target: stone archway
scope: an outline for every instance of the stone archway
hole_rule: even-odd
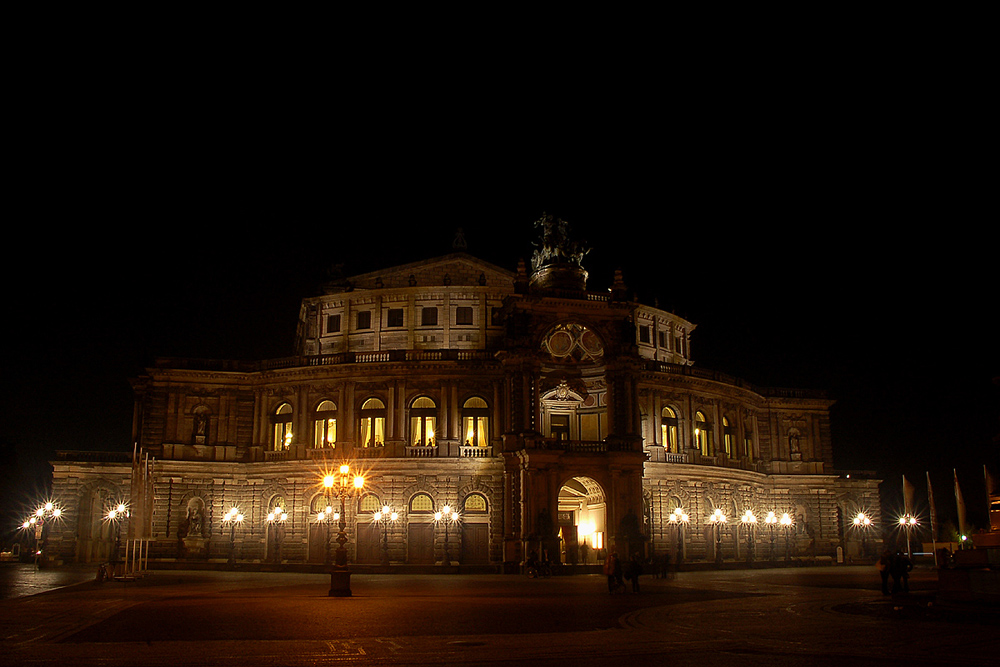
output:
[[[607,546],[608,525],[607,520],[607,499],[603,488],[595,479],[585,476],[577,476],[569,479],[560,487],[558,496],[557,528],[560,539],[560,561],[569,564],[592,564],[600,562],[603,551]]]

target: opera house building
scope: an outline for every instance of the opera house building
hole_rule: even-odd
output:
[[[621,272],[601,288],[589,291],[585,247],[573,241],[565,222],[542,217],[534,257],[505,269],[462,252],[336,280],[302,301],[292,357],[254,361],[159,359],[133,380],[135,452],[57,452],[52,492],[64,508],[64,520],[50,528],[46,546],[49,557],[72,563],[108,561],[115,544],[131,540],[151,563],[244,562],[290,567],[328,564],[340,536],[352,565],[451,565],[477,571],[517,572],[532,553],[567,566],[597,562],[608,549],[693,563],[851,558],[863,547],[851,523],[860,511],[879,521],[878,479],[834,471],[829,400],[822,392],[764,387],[696,365],[691,342],[696,323],[631,299]],[[127,526],[107,518],[118,503],[131,508]]]

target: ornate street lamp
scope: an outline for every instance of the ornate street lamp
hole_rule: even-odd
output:
[[[444,505],[441,511],[436,512],[434,515],[435,522],[439,524],[443,521],[445,529],[444,552],[443,564],[447,565],[451,565],[451,557],[449,545],[449,527],[451,523],[458,521],[459,517],[458,513],[452,509],[449,505]]]
[[[754,531],[757,525],[757,518],[751,510],[747,509],[741,518],[740,521],[746,531],[747,549],[746,561],[749,566],[754,562],[755,556],[755,548]]]
[[[389,525],[394,524],[398,517],[398,513],[392,510],[389,505],[384,505],[381,511],[374,513],[373,518],[373,522],[380,524],[382,535],[382,553],[381,564],[384,566],[390,566],[388,539]]]
[[[861,559],[867,558],[867,534],[872,525],[872,520],[865,512],[859,511],[857,515],[853,518],[852,523],[856,532],[860,532],[861,550]]]
[[[235,531],[238,525],[242,525],[244,519],[244,515],[236,507],[232,507],[223,518],[222,523],[224,527],[230,527],[230,546],[228,562],[230,566],[235,566],[236,560],[235,537]]]
[[[62,510],[52,502],[48,501],[43,505],[38,507],[32,515],[23,522],[21,527],[33,536],[35,545],[34,552],[36,567],[40,567],[41,559],[43,555],[43,548],[46,538],[45,530],[47,525],[53,521],[58,520],[62,517]]]
[[[899,525],[904,532],[906,537],[907,547],[907,557],[912,559],[911,542],[911,534],[920,523],[915,515],[905,514],[899,518]]]
[[[130,512],[127,504],[120,502],[107,511],[104,518],[115,525],[115,542],[112,556],[109,560],[112,566],[112,576],[114,576],[117,564],[119,563],[118,556],[120,548],[122,524],[130,518]]]
[[[676,533],[676,561],[678,566],[682,563],[684,555],[684,531],[690,520],[689,515],[684,512],[682,508],[678,507],[674,511],[668,518],[670,525],[674,526]]]
[[[774,511],[769,511],[764,519],[765,523],[768,527],[769,533],[769,542],[770,546],[769,555],[769,560],[773,561],[776,559],[775,540],[775,529],[779,520]]]
[[[282,507],[275,507],[266,517],[268,529],[268,542],[274,545],[274,559],[277,564],[281,564],[281,549],[285,531],[284,525],[287,520],[288,516]]]
[[[713,513],[708,519],[713,529],[715,545],[715,563],[716,567],[721,567],[723,563],[722,546],[722,530],[727,521],[727,518],[721,509],[715,509]]]
[[[347,562],[347,551],[345,546],[347,542],[345,500],[351,495],[360,491],[363,487],[364,479],[360,474],[352,473],[349,465],[344,464],[339,467],[338,473],[325,475],[322,481],[328,502],[327,513],[331,510],[329,504],[334,495],[340,499],[339,528],[337,540],[338,544],[335,555],[335,561],[330,570],[331,582],[328,596],[346,597],[352,595],[350,584],[350,572]]]
[[[790,539],[791,531],[793,530],[794,522],[789,513],[783,513],[783,514],[779,522],[784,533],[785,539],[785,561],[790,561],[791,557]]]

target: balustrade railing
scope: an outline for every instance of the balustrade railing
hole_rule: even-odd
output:
[[[438,456],[438,446],[407,446],[405,449],[407,458],[434,458]]]
[[[489,458],[493,456],[492,451],[492,446],[466,446],[464,445],[460,447],[460,458]]]

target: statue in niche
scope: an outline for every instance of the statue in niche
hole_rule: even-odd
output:
[[[199,498],[192,498],[188,503],[185,520],[181,523],[182,527],[186,527],[185,537],[204,537],[204,502]]]
[[[791,460],[802,460],[802,455],[800,447],[800,435],[798,429],[790,429],[788,436],[788,440],[790,456]]]
[[[203,408],[198,408],[194,414],[193,435],[194,444],[203,445],[207,443],[208,428],[209,422],[209,416],[207,410]]]

